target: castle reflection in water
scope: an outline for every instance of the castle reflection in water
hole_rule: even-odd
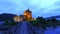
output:
[[[16,16],[13,18],[15,22],[27,21],[35,20],[36,19],[32,18],[32,12],[28,9],[24,11],[23,15]]]

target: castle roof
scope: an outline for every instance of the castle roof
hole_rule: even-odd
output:
[[[26,12],[30,12],[30,13],[32,12],[28,9],[24,11]]]

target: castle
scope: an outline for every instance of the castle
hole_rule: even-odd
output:
[[[24,15],[24,19],[27,20],[32,20],[32,12],[28,9],[29,10],[25,10]]]
[[[13,18],[15,22],[27,21],[35,20],[32,18],[32,12],[28,9],[29,10],[25,10],[23,14],[23,15],[16,16]]]

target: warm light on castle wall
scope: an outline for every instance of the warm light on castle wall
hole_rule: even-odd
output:
[[[28,9],[29,10],[25,10],[24,15],[27,17],[26,20],[32,20],[32,12]]]
[[[24,21],[22,20],[24,19],[19,16],[15,16],[14,19],[15,22],[19,22]]]

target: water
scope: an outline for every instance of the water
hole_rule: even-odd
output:
[[[5,21],[0,21],[0,27],[4,22]]]
[[[55,18],[58,20],[60,20],[60,18]]]
[[[50,28],[45,31],[45,34],[60,34],[60,27],[56,27],[55,29]]]

